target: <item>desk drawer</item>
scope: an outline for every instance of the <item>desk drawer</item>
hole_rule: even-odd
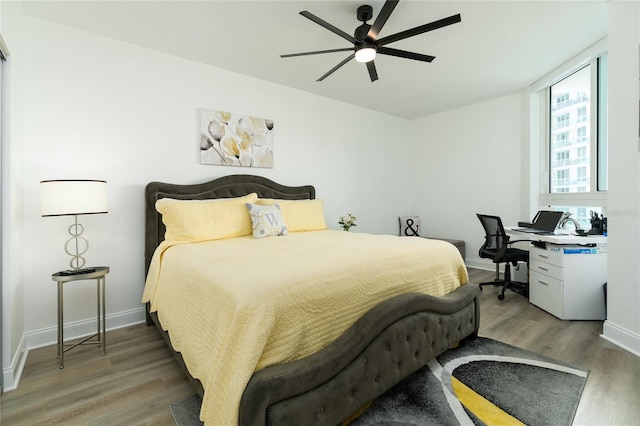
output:
[[[563,253],[560,251],[554,251],[546,250],[535,247],[531,247],[530,252],[530,262],[532,263],[536,261],[544,262],[549,264],[554,265],[561,267],[563,266]]]
[[[529,298],[530,302],[557,317],[563,320],[563,297],[562,282],[558,280],[542,274],[533,270],[530,275],[529,292]]]
[[[549,263],[542,262],[537,260],[532,260],[534,261],[530,261],[530,271],[535,271],[557,280],[563,280],[563,268]]]

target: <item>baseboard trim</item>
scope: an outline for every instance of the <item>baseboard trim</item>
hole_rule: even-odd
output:
[[[2,370],[3,376],[3,392],[11,391],[16,389],[26,362],[28,352],[25,335],[23,334],[12,360],[11,366]]]
[[[634,332],[626,329],[614,323],[609,320],[605,320],[603,327],[603,333],[601,337],[622,348],[640,357],[640,334]]]
[[[123,327],[140,323],[145,320],[145,308],[143,307],[106,315],[106,326],[107,330],[117,329]],[[64,330],[65,341],[88,336],[96,332],[96,318],[91,318],[78,321],[65,323]],[[27,347],[29,350],[58,343],[57,342],[57,326],[42,329],[29,332],[26,333]]]
[[[495,264],[491,261],[479,258],[466,258],[465,261],[466,266],[472,268],[491,271],[495,271]]]
[[[30,332],[24,333],[19,344],[10,367],[3,369],[3,382],[4,386],[3,391],[9,391],[17,389],[19,382],[27,357],[29,350],[35,349],[41,347],[57,344],[57,326],[54,326]],[[107,331],[113,330],[145,322],[145,308],[141,307],[132,310],[106,315],[106,327]],[[91,318],[65,324],[65,341],[88,336],[96,332],[96,318]]]

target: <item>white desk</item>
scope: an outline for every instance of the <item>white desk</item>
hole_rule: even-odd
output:
[[[553,235],[541,235],[517,231],[512,227],[505,227],[506,232],[516,236],[520,239],[535,241],[539,241],[553,244],[564,245],[587,245],[592,244],[600,246],[606,246],[608,237],[600,235],[577,236],[577,235],[557,233]]]
[[[531,240],[529,267],[529,298],[530,302],[563,320],[606,320],[604,285],[607,280],[607,237],[602,236],[542,235],[519,232],[510,228],[505,230],[519,239]]]

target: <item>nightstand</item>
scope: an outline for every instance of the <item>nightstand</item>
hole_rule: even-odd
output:
[[[79,270],[72,270],[62,271],[52,274],[52,279],[58,283],[58,352],[57,356],[60,360],[60,369],[64,369],[64,353],[82,344],[94,344],[98,346],[102,346],[102,355],[106,355],[106,313],[105,292],[106,276],[109,272],[109,267],[99,266],[98,267],[86,268]],[[97,291],[97,333],[87,337],[77,343],[66,345],[70,347],[65,349],[64,339],[63,304],[63,285],[68,282],[87,280],[92,280],[96,279]]]

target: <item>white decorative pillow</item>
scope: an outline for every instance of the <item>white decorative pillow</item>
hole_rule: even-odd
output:
[[[420,218],[417,216],[413,216],[411,217],[399,217],[400,231],[400,236],[420,236]]]
[[[249,203],[245,203],[252,223],[252,233],[254,238],[261,238],[271,236],[288,235],[288,230],[283,217],[280,206],[278,204],[268,205],[260,205]]]

